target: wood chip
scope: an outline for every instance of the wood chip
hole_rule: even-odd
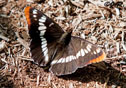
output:
[[[0,51],[2,51],[6,46],[6,42],[5,41],[1,41],[0,44]]]

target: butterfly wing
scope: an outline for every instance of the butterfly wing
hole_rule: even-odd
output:
[[[102,61],[105,59],[105,53],[99,48],[95,45],[83,39],[76,37],[74,37],[72,36],[70,41],[68,45],[61,50],[63,51],[59,52],[60,54],[61,55],[57,55],[55,59],[51,62],[51,66],[50,70],[53,74],[58,75],[63,75],[70,74],[76,71],[78,69],[76,68],[81,68],[89,64],[90,64]]]
[[[48,47],[51,46],[47,44],[49,43],[50,44],[55,43],[55,41],[57,41],[64,32],[61,27],[57,24],[51,19],[44,14],[40,11],[34,8],[32,8],[28,6],[29,7],[27,7],[24,9],[25,15],[28,25],[29,30],[29,34],[31,38],[30,49],[32,57],[35,63],[40,65],[41,66],[46,66],[46,63],[47,65],[50,61],[50,55],[47,53],[49,52]]]
[[[105,55],[103,51],[95,45],[83,39],[76,37],[71,36],[71,32],[69,33],[65,33],[62,29],[61,27],[48,17],[41,12],[35,9],[30,7],[26,7],[24,11],[25,13],[26,19],[28,24],[29,32],[31,38],[30,49],[32,57],[33,58],[35,63],[41,66],[47,66],[48,63],[50,66],[50,71],[56,75],[63,75],[70,74],[74,72],[79,68],[83,67],[89,64],[99,62],[105,59]]]

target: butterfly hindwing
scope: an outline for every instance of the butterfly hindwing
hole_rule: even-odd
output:
[[[63,52],[61,52],[62,54],[63,55],[56,58],[51,62],[51,66],[50,71],[53,71],[51,72],[57,75],[61,75],[70,74],[76,71],[77,68],[81,68],[89,64],[99,62],[104,60],[105,59],[105,55],[103,51],[95,45],[83,39],[76,37],[71,37],[71,40],[67,47],[64,47]]]

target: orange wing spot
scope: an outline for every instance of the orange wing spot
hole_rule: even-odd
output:
[[[88,62],[91,63],[89,64],[99,62],[104,60],[106,57],[105,53],[103,51],[103,54],[97,58],[94,59]]]
[[[31,25],[30,14],[30,8],[32,7],[28,6],[27,6],[24,11],[28,25],[29,27]]]

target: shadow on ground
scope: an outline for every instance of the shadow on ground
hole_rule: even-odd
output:
[[[114,85],[116,86],[120,86],[122,88],[126,88],[126,76],[124,74],[120,73],[121,72],[114,69],[114,68],[109,65],[110,64],[105,63],[106,66],[107,64],[106,68],[102,69],[102,66],[99,66],[98,68],[95,66],[100,64],[98,63],[99,64],[90,65],[88,66],[77,70],[74,74],[60,77],[61,78],[65,79],[66,80],[74,80],[79,81],[83,83],[88,83],[92,81],[99,82],[103,83],[102,84],[106,83],[106,85],[110,86]],[[102,61],[101,63],[103,63]]]
[[[14,88],[14,84],[12,80],[11,81],[7,75],[4,75],[6,76],[0,75],[0,76],[0,88]]]

